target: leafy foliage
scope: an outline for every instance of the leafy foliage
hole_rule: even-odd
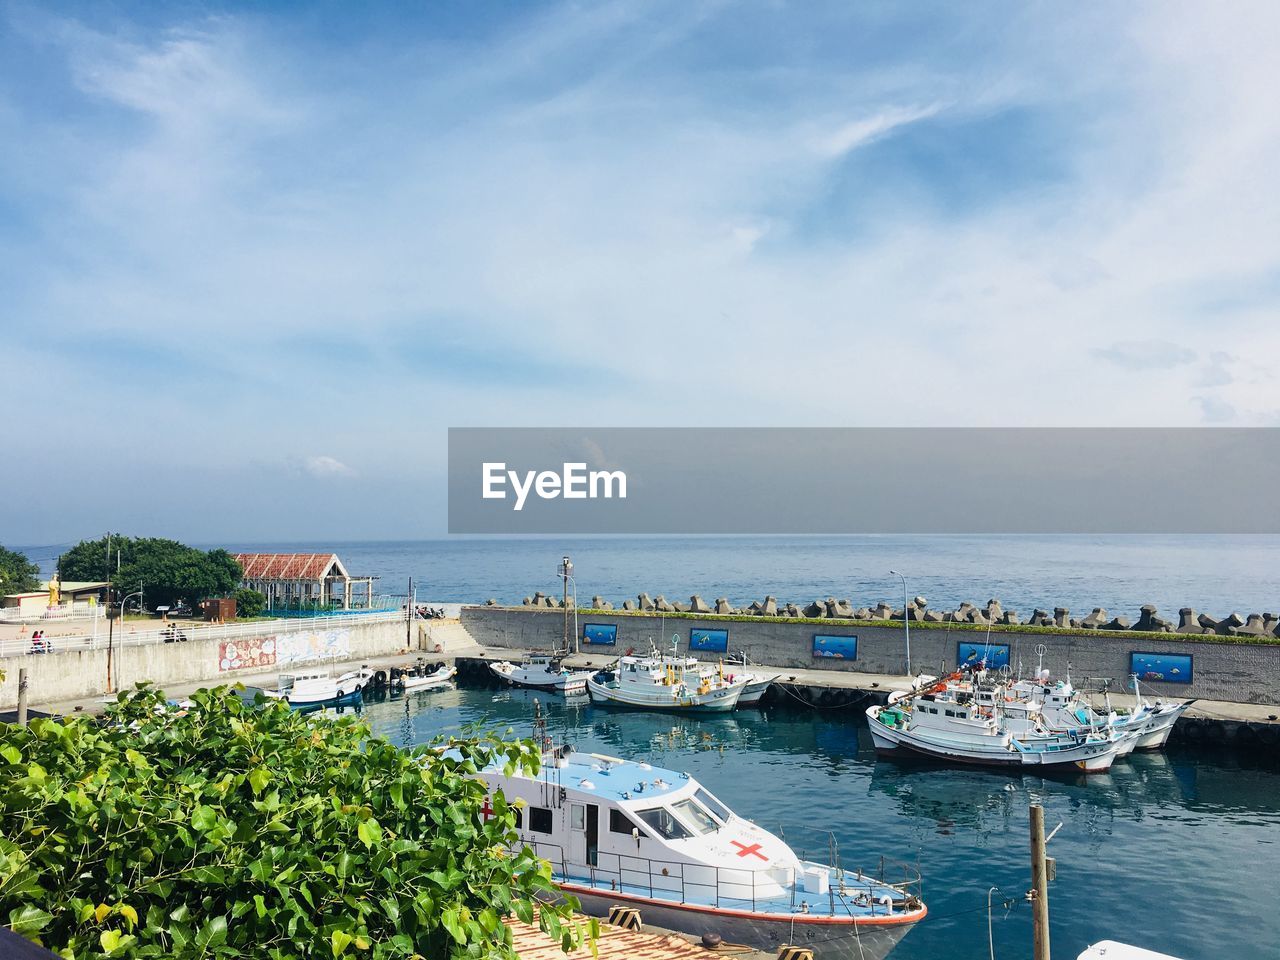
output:
[[[39,567],[21,552],[10,550],[0,544],[0,596],[17,593],[33,592],[39,589]]]
[[[265,607],[267,598],[260,592],[246,588],[242,588],[235,591],[234,596],[236,603],[236,614],[238,618],[252,618],[260,615]]]
[[[194,708],[181,713],[150,691],[122,694],[105,724],[82,718],[33,720],[29,729],[0,724],[0,921],[69,958],[215,957],[294,958],[514,958],[510,933],[500,919],[510,912],[531,921],[535,899],[553,894],[549,865],[515,843],[514,815],[499,793],[492,796],[492,817],[484,820],[482,805],[488,787],[473,774],[490,761],[536,773],[540,757],[532,744],[484,737],[457,743],[454,752],[403,753],[353,718],[303,717],[279,703],[247,704],[226,688],[196,693]],[[567,944],[581,937],[563,906],[540,909],[543,927]]]
[[[130,538],[114,536],[82,541],[59,558],[59,573],[67,581],[89,581],[110,580],[118,595],[133,593],[142,584],[146,602],[150,605],[173,605],[180,600],[191,606],[208,597],[228,595],[241,580],[243,572],[236,560],[224,549],[201,551],[172,540],[157,538]]]

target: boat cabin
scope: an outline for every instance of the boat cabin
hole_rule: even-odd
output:
[[[539,777],[507,776],[499,769],[487,769],[480,775],[510,803],[524,801],[517,813],[519,840],[549,862],[558,877],[599,889],[649,897],[677,897],[686,902],[722,903],[732,901],[751,902],[792,895],[797,886],[803,892],[826,895],[830,872],[802,864],[782,839],[737,816],[691,776],[601,754],[563,753],[550,755]]]

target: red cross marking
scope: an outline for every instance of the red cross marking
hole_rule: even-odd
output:
[[[491,805],[489,797],[486,796],[482,809],[483,818],[486,822],[493,816],[494,811]]]
[[[768,858],[760,852],[761,844],[757,843],[747,845],[735,840],[729,842],[739,848],[738,857],[744,857],[748,855],[753,855],[762,860],[767,862]]]

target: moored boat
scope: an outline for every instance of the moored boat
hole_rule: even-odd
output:
[[[838,854],[829,865],[800,859],[781,838],[742,818],[688,774],[598,754],[583,754],[563,748],[546,752],[540,775],[507,774],[497,763],[478,774],[510,804],[520,800],[517,828],[520,843],[548,861],[559,889],[577,898],[587,914],[604,917],[615,904],[639,909],[644,922],[695,935],[718,933],[724,940],[774,952],[782,943],[809,947],[817,960],[880,960],[927,911],[919,896],[919,876],[908,869],[891,879],[841,867]]]
[[[765,674],[760,672],[758,668],[754,670],[744,651],[736,657],[729,657],[724,661],[727,679],[744,678],[747,682],[737,702],[737,707],[757,706],[772,683],[778,679],[779,674]]]
[[[545,655],[533,654],[516,663],[504,661],[489,664],[493,673],[513,686],[570,695],[586,693],[587,681],[595,671],[573,671],[563,666],[560,659]]]
[[[438,663],[429,667],[424,663],[420,663],[401,673],[393,681],[393,685],[398,685],[406,692],[434,689],[445,686],[456,675],[456,669],[443,663]]]
[[[625,656],[619,659],[613,668],[600,672],[587,680],[587,690],[593,702],[611,706],[690,712],[727,712],[733,710],[748,682],[745,677],[727,678],[722,666],[703,663],[692,658],[664,657],[655,652],[647,657]]]
[[[309,710],[348,705],[360,702],[362,695],[362,689],[368,678],[359,670],[335,678],[328,670],[304,673],[279,675],[277,690],[263,690],[266,696],[283,700],[293,709]]]
[[[959,672],[885,706],[873,706],[866,711],[876,752],[889,755],[906,752],[952,762],[1009,767],[1067,768],[1091,773],[1107,771],[1121,750],[1125,739],[1113,732],[1083,729],[1068,733],[1049,731],[1042,718],[1040,704],[1007,696],[1005,684],[983,685],[979,676],[968,680]]]

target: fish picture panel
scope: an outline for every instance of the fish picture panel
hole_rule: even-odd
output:
[[[1138,677],[1140,682],[1159,682],[1183,684],[1192,684],[1193,672],[1193,656],[1189,654],[1177,654],[1133,651],[1130,655],[1130,672]]]
[[[1006,644],[990,644],[983,642],[977,642],[959,641],[957,647],[957,658],[956,662],[958,667],[975,666],[984,661],[986,668],[993,670],[1008,666],[1010,662],[1010,646]]]
[[[587,623],[583,625],[582,636],[583,644],[594,645],[607,645],[612,646],[617,643],[617,624],[599,624]]]
[[[727,652],[728,646],[728,629],[690,629],[689,647],[690,651]]]
[[[837,635],[815,634],[812,643],[812,657],[817,658],[827,658],[849,660],[855,660],[857,656],[857,635]]]

